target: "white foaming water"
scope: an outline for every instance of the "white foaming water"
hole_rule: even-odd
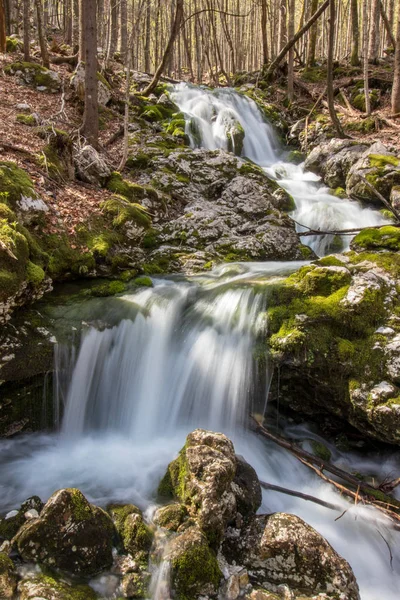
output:
[[[285,189],[293,196],[297,208],[291,215],[295,221],[313,230],[332,231],[357,228],[383,224],[387,222],[378,211],[361,206],[358,202],[338,198],[329,193],[329,189],[320,183],[319,177],[305,170],[303,165],[296,165],[282,161],[282,149],[271,126],[265,122],[260,110],[252,100],[231,90],[210,90],[183,84],[174,87],[172,98],[186,117],[186,132],[189,136],[193,146],[199,145],[211,150],[228,148],[228,135],[232,130],[235,123],[240,123],[245,133],[242,155],[259,165]],[[303,242],[311,247],[317,255],[322,256],[328,252],[348,249],[351,239],[349,235],[341,236],[341,240],[332,235],[303,237]],[[298,231],[306,231],[304,227],[298,226]]]
[[[340,511],[332,511],[302,500],[264,491],[262,512],[286,511],[298,514],[318,530],[353,567],[361,589],[363,600],[397,600],[400,583],[400,552],[397,532],[392,530],[388,521],[375,510],[350,504],[288,453],[246,431],[244,424],[247,411],[261,412],[264,406],[271,374],[258,371],[253,355],[258,337],[264,333],[265,322],[261,316],[266,302],[260,284],[265,276],[275,278],[294,270],[304,263],[267,263],[243,265],[224,265],[212,273],[181,282],[157,279],[154,288],[122,297],[120,301],[129,315],[129,304],[134,303],[142,308],[132,320],[122,320],[119,325],[100,331],[90,327],[84,332],[68,392],[62,431],[57,435],[35,435],[0,441],[2,477],[0,484],[0,502],[3,511],[16,507],[30,495],[37,494],[46,500],[59,487],[79,487],[92,502],[105,505],[109,502],[132,502],[144,509],[154,504],[155,491],[168,463],[182,446],[187,433],[199,426],[224,432],[232,438],[237,452],[256,468],[260,479],[309,494],[340,506]],[[161,570],[154,571],[151,599],[158,600],[168,597],[168,564],[164,562]],[[367,472],[393,475],[400,465],[393,457],[370,457]],[[361,471],[364,465],[359,457],[344,456],[332,447],[334,462]],[[107,597],[106,589],[113,583],[101,576],[93,585]],[[300,440],[316,436],[304,429],[289,432]],[[393,556],[392,568],[387,543]]]

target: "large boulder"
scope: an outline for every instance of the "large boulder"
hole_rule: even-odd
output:
[[[349,564],[341,557],[335,551],[321,535],[296,515],[277,513],[257,517],[245,528],[240,533],[239,539],[235,536],[227,539],[222,549],[230,559],[248,567],[251,582],[262,587],[271,588],[285,583],[297,595],[308,595],[327,594],[328,598],[342,598],[348,600],[360,600],[357,582]]]
[[[321,176],[326,184],[331,188],[345,187],[348,173],[353,164],[357,162],[368,148],[367,145],[358,143],[350,140],[340,140],[335,138],[314,148],[305,161],[305,168]]]
[[[376,204],[382,208],[381,202],[362,178],[363,178],[379,192],[384,197],[389,200],[392,187],[400,185],[400,158],[391,152],[380,142],[376,142],[365,151],[357,162],[350,168],[346,181],[346,190],[349,196],[353,197],[365,202]]]
[[[96,149],[89,145],[85,145],[75,153],[73,157],[77,175],[80,180],[93,185],[103,185],[107,179],[111,174],[111,170],[104,158],[98,153]]]
[[[366,436],[371,436],[387,443],[400,444],[400,380],[398,376],[398,313],[400,299],[398,289],[400,270],[398,251],[400,240],[399,231],[393,227],[365,230],[352,241],[353,251],[348,254],[327,257],[299,270],[274,288],[270,298],[268,312],[268,341],[271,358],[280,368],[280,381],[272,380],[271,398],[279,398],[293,409],[304,414],[326,416],[332,426],[336,417],[346,420]]]
[[[92,575],[112,565],[112,554],[114,527],[111,519],[102,509],[90,504],[80,491],[76,489],[64,489],[57,492],[49,499],[41,513],[39,518],[33,519],[22,526],[15,539],[20,554],[25,561],[36,562],[77,575]]]
[[[78,97],[82,101],[84,101],[85,93],[85,67],[84,63],[80,62],[77,66],[71,78],[70,82],[71,86],[75,91]],[[112,95],[111,91],[111,87],[105,78],[98,72],[98,101],[101,106],[106,106],[110,102]]]
[[[17,577],[16,570],[14,564],[10,558],[4,553],[0,551],[0,598],[5,600],[13,598],[16,590],[17,584]]]
[[[218,547],[228,523],[235,522],[239,511],[242,518],[248,518],[254,515],[261,504],[261,487],[254,469],[241,458],[235,455],[233,444],[225,435],[202,430],[196,430],[188,436],[184,447],[177,458],[169,466],[166,474],[159,487],[159,494],[164,495],[172,495],[184,504],[189,514],[204,532],[213,547]]]

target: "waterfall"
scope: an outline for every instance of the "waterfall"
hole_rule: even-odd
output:
[[[328,188],[320,183],[320,178],[304,169],[304,165],[296,165],[285,162],[283,149],[270,125],[266,123],[260,110],[252,99],[229,89],[211,90],[182,83],[173,87],[172,98],[186,117],[186,131],[193,147],[200,145],[205,148],[212,150],[219,148],[227,149],[233,126],[239,126],[244,132],[242,156],[248,158],[262,167],[269,176],[277,180],[279,184],[291,194],[295,202],[296,208],[291,216],[299,224],[296,229],[300,232],[307,229],[333,231],[378,225],[388,223],[377,210],[364,207],[359,202],[338,198],[331,194]],[[333,251],[348,250],[352,236],[317,235],[303,238],[303,243],[307,244],[320,256]]]
[[[97,316],[101,305],[106,316],[112,307],[113,320],[98,327],[85,324],[77,354],[68,349],[57,350],[56,380],[62,388],[57,395],[65,405],[61,431],[54,434],[28,435],[0,441],[0,505],[2,510],[14,508],[34,493],[45,500],[59,487],[78,487],[93,502],[104,506],[111,502],[134,503],[144,510],[154,503],[154,492],[168,464],[183,445],[186,434],[198,426],[220,431],[230,436],[237,450],[255,468],[261,480],[309,494],[340,506],[341,514],[294,497],[265,492],[261,510],[266,513],[282,511],[297,514],[317,529],[351,565],[359,583],[363,600],[397,600],[400,586],[400,561],[399,544],[387,520],[371,508],[349,503],[283,449],[252,434],[245,427],[246,414],[263,412],[272,375],[265,357],[258,357],[258,342],[265,337],[266,286],[300,267],[304,262],[223,265],[208,273],[187,279],[153,277],[154,286],[111,299],[86,299],[85,314],[90,314],[95,301]],[[349,201],[335,198],[310,174],[281,160],[282,152],[272,130],[252,101],[229,90],[217,92],[179,85],[173,92],[174,98],[187,117],[188,132],[208,148],[227,147],[226,132],[232,132],[238,120],[244,131],[243,154],[258,163],[294,196],[297,206],[294,217],[306,225],[318,218],[321,226],[331,228],[380,222],[380,215]],[[151,600],[168,599],[168,563],[164,561],[153,574]],[[390,475],[400,467],[397,457],[369,456],[368,471]],[[332,452],[332,461],[350,470],[363,471],[358,455],[340,453],[335,446],[327,444]],[[291,437],[319,439],[314,432],[304,426],[301,431],[292,425]],[[331,241],[308,240],[322,254]],[[61,370],[71,375],[65,390]]]

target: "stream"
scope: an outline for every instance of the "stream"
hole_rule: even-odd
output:
[[[153,277],[154,287],[131,291],[112,299],[119,311],[112,326],[84,326],[77,354],[69,348],[57,348],[56,355],[57,411],[65,413],[58,433],[41,433],[0,440],[0,512],[15,508],[33,493],[45,500],[60,487],[77,487],[93,502],[103,506],[110,502],[131,502],[148,511],[154,506],[156,488],[168,464],[183,445],[186,434],[198,427],[225,432],[232,440],[236,449],[256,470],[261,480],[303,492],[340,506],[340,512],[274,492],[264,492],[261,512],[293,512],[315,527],[350,564],[355,572],[363,600],[398,600],[400,585],[400,541],[388,520],[374,509],[349,503],[284,450],[246,430],[248,413],[264,414],[273,372],[267,360],[257,361],[258,342],[265,336],[266,285],[306,264],[297,262],[223,264],[210,272],[188,278],[175,276]],[[181,84],[173,89],[173,99],[186,116],[188,125],[194,119],[201,134],[202,146],[209,149],[226,148],[226,132],[238,120],[245,130],[243,155],[260,165],[293,196],[297,207],[292,216],[305,226],[332,230],[385,223],[380,213],[351,201],[338,199],[301,165],[289,164],[273,130],[250,99],[228,90],[214,92]],[[345,453],[321,439],[313,427],[280,420],[280,426],[307,449],[310,440],[323,441],[332,453],[332,461],[340,467],[372,475],[399,473],[400,459],[393,453],[363,456],[355,451]],[[303,238],[319,256],[328,253],[333,241],[330,235]],[[163,574],[156,570],[151,588],[153,600],[162,598]],[[99,579],[91,584],[106,598],[112,597]],[[98,299],[107,315],[110,299]],[[343,238],[344,249],[349,245],[350,237]],[[90,302],[88,298],[86,310],[90,313]]]

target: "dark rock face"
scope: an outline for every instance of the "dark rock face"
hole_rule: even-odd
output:
[[[21,527],[16,537],[16,541],[19,553],[27,561],[38,562],[54,568],[77,575],[93,575],[112,565],[112,545],[114,528],[110,517],[101,509],[90,504],[79,490],[73,489],[65,489],[57,492],[49,499],[39,517],[30,521]]]
[[[231,558],[246,566],[251,571],[251,580],[261,586],[286,584],[297,594],[314,595],[325,592],[330,597],[344,597],[348,600],[358,600],[360,596],[357,584],[353,573],[347,562],[339,556],[320,534],[295,515],[276,513],[255,518],[249,526],[241,531],[239,537],[228,537],[223,549]]]
[[[261,505],[262,501],[262,493],[259,480],[255,470],[243,457],[236,455],[237,463],[236,474],[233,482],[233,486],[238,512],[244,517],[250,517],[254,516]]]

